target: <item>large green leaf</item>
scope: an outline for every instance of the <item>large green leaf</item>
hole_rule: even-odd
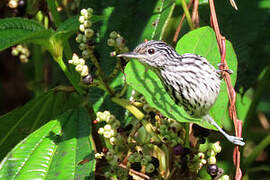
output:
[[[22,107],[14,110],[0,117],[0,149],[1,147],[0,158],[2,159],[4,155],[20,141],[32,132],[44,124],[51,119],[70,108],[74,107],[79,104],[79,99],[75,93],[72,93],[57,91],[53,89],[34,99]]]
[[[192,53],[200,55],[206,58],[213,66],[217,66],[220,61],[220,55],[214,31],[209,27],[204,27],[197,30],[192,31],[183,37],[179,40],[176,47],[176,51],[180,54],[188,53]],[[222,122],[226,127],[230,127],[230,120],[228,115],[227,106],[229,101],[227,93],[227,89],[226,85],[224,81],[222,81],[221,86],[219,97],[214,105],[210,110],[210,114],[215,120],[219,125]],[[226,57],[227,63],[230,69],[234,72],[231,76],[231,80],[233,85],[235,84],[237,75],[237,59],[232,46],[230,42],[226,40]]]
[[[17,44],[22,42],[29,41],[34,41],[39,44],[46,44],[47,41],[52,34],[52,31],[44,28],[42,25],[35,21],[23,18],[6,18],[0,20],[0,51]]]
[[[130,61],[125,70],[126,75],[127,79],[127,83],[131,85],[134,89],[138,91],[144,95],[148,103],[153,107],[157,109],[166,116],[177,120],[181,122],[195,122],[205,127],[211,127],[208,123],[195,119],[187,118],[189,117],[185,111],[181,107],[177,106],[169,96],[163,86],[157,75],[150,70],[146,70],[145,67],[136,61]],[[179,54],[188,53],[195,53],[206,57],[213,65],[217,65],[220,61],[220,57],[214,33],[212,29],[208,27],[204,27],[199,29],[192,31],[179,40],[176,49]],[[220,121],[225,119],[227,115],[225,114],[227,107],[228,102],[228,98],[226,94],[226,90],[224,82],[223,82],[220,96],[217,101],[210,113],[217,121],[220,125]],[[230,68],[235,72],[236,72],[236,57],[230,44],[227,41],[227,53],[226,57]],[[235,83],[236,73],[232,76],[233,83]]]
[[[82,108],[66,112],[54,120],[52,120],[30,135],[22,141],[10,152],[8,154],[1,163],[0,168],[0,179],[84,179],[86,178],[93,179],[95,165],[93,145],[89,137],[91,130],[90,120],[86,110]],[[83,164],[78,163],[86,158],[90,160],[90,161]]]

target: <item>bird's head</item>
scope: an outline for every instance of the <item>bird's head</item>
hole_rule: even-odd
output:
[[[119,57],[133,58],[137,59],[142,63],[155,69],[159,69],[163,67],[173,61],[174,61],[174,57],[179,56],[172,47],[168,45],[164,42],[162,41],[152,40],[140,44],[131,52],[120,54],[116,56]]]

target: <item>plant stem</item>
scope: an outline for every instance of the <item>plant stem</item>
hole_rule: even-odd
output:
[[[270,144],[270,134],[264,138],[253,150],[251,154],[244,160],[244,165],[247,169],[250,165],[263,150],[264,149]]]
[[[187,5],[185,1],[186,0],[181,0],[182,4],[182,7],[186,16],[187,21],[191,30],[195,29],[194,28],[191,18]]]
[[[109,94],[110,96],[114,96],[115,92],[114,89],[113,89],[109,86],[105,80],[105,77],[104,72],[103,72],[97,59],[93,53],[93,50],[90,50],[91,54],[90,55],[90,59],[97,69],[96,73],[97,73],[98,78],[102,84],[106,89],[106,90]]]
[[[144,118],[144,114],[138,109],[134,106],[127,100],[125,99],[121,99],[116,97],[112,97],[111,100],[117,104],[130,111],[138,120],[142,120]]]

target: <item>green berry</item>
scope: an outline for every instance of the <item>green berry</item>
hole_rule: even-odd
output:
[[[87,11],[89,14],[93,14],[93,9],[92,8],[88,8]]]
[[[124,38],[120,36],[121,37],[116,38],[116,46],[119,48],[124,48],[125,46],[125,42]]]
[[[75,67],[75,69],[77,72],[81,72],[83,68],[83,65],[79,64]]]
[[[90,52],[87,48],[86,50],[83,50],[82,55],[83,59],[84,57],[85,59],[90,57]]]
[[[81,32],[84,32],[85,30],[84,24],[80,24],[79,29]]]
[[[85,28],[88,28],[92,26],[92,22],[88,20],[87,21],[83,21],[85,22],[83,23]]]
[[[75,40],[76,40],[77,43],[81,43],[83,39],[83,35],[82,34],[78,34]]]
[[[208,164],[216,164],[216,158],[214,156],[210,156],[212,157],[209,157],[207,161],[208,161]]]
[[[81,50],[85,50],[87,47],[88,46],[84,43],[80,43],[79,48]]]
[[[86,9],[82,9],[80,12],[81,15],[83,16],[88,13]]]
[[[115,42],[116,43],[114,39],[109,38],[107,41],[107,45],[112,47],[115,46]]]
[[[28,61],[28,57],[26,55],[22,54],[19,56],[20,61],[23,63],[27,63]]]
[[[84,33],[87,38],[91,38],[94,34],[94,30],[92,29],[85,29]]]
[[[115,137],[111,137],[110,139],[110,143],[113,145],[115,145],[117,140],[116,139]]]
[[[15,48],[12,48],[11,54],[13,55],[11,56],[18,56],[19,55],[19,51]]]
[[[217,142],[213,144],[212,143],[212,148],[215,152],[216,153],[220,153],[222,148],[221,147],[219,143]]]
[[[81,72],[81,76],[84,77],[88,75],[89,74],[88,70],[88,66],[84,65],[83,64],[83,68]]]
[[[112,31],[109,36],[110,38],[115,39],[119,36],[117,32],[116,31]]]
[[[152,173],[155,169],[155,166],[151,163],[149,163],[146,167],[145,171],[148,173]]]
[[[103,133],[104,135],[105,130],[104,132],[104,128],[99,128],[98,130],[98,134],[102,135]]]
[[[84,16],[79,16],[79,22],[82,24],[84,24],[85,20]]]

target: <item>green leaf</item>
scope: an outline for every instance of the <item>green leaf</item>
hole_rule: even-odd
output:
[[[173,0],[166,0],[168,1],[158,0],[153,10],[152,15],[149,19],[148,22],[145,27],[141,37],[140,40],[149,39],[161,40],[167,24],[173,11],[175,7],[175,1]]]
[[[84,179],[86,178],[93,179],[95,165],[93,145],[89,137],[91,130],[91,126],[88,114],[84,108],[80,108],[65,113],[53,120],[52,120],[30,135],[22,141],[5,157],[0,166],[0,179],[55,179],[57,176],[57,179]],[[81,165],[78,163],[87,158],[89,161]]]
[[[153,107],[159,110],[161,113],[170,118],[176,119],[177,121],[184,122],[194,122],[202,126],[215,129],[206,122],[201,121],[197,119],[189,118],[189,115],[184,111],[182,107],[177,106],[167,93],[157,75],[150,70],[146,70],[144,66],[137,61],[133,61],[129,62],[125,70],[128,85],[130,85],[136,90],[144,95],[148,103]],[[214,33],[212,29],[208,27],[203,27],[188,33],[182,38],[179,41],[176,48],[179,54],[188,53],[195,53],[201,55],[205,57],[209,60],[212,65],[217,65],[220,61],[220,57]],[[221,92],[219,97],[216,103],[211,110],[210,113],[213,117],[219,123],[224,120],[227,115],[225,114],[227,107],[228,101],[228,97],[227,97],[225,84],[223,81]],[[232,76],[232,82],[235,83],[236,75],[236,57],[233,51],[232,47],[228,41],[227,43],[227,53],[226,58],[228,62],[229,67],[235,72]]]
[[[213,66],[217,66],[221,59],[214,31],[209,27],[203,27],[196,30],[190,32],[178,41],[176,48],[176,51],[180,54],[188,53],[192,53],[200,55],[206,58]],[[220,126],[222,122],[225,127],[230,127],[231,121],[228,115],[228,103],[229,101],[227,93],[227,88],[224,79],[221,84],[220,94],[216,102],[210,111],[210,114]],[[235,84],[237,75],[237,59],[232,46],[230,42],[226,40],[226,57],[227,63],[229,67],[233,72],[231,76],[231,80],[233,85]]]
[[[2,159],[3,156],[20,141],[32,132],[47,122],[51,119],[63,112],[79,104],[80,99],[78,97],[75,93],[70,93],[58,91],[53,89],[32,100],[22,107],[14,110],[0,117],[0,132],[1,130],[0,139],[0,149],[1,147],[0,158]]]
[[[31,41],[38,44],[47,44],[48,42],[49,37],[52,35],[52,31],[44,28],[42,25],[35,21],[23,18],[6,18],[0,20],[0,51],[17,44],[23,42],[27,41]]]

